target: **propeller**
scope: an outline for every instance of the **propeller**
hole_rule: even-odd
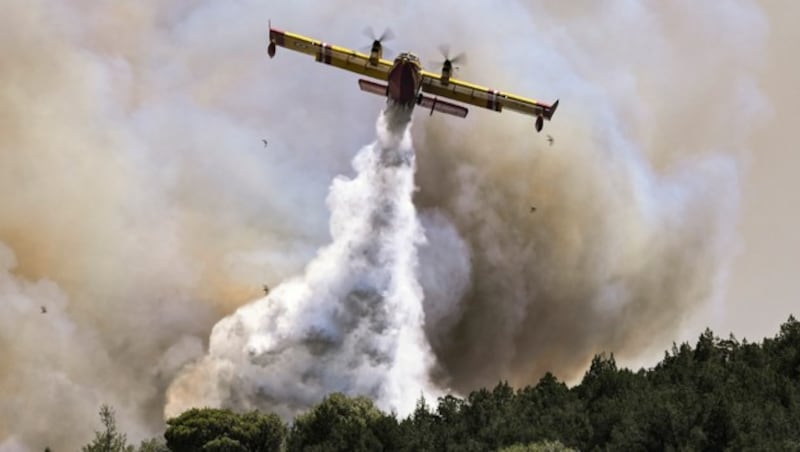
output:
[[[375,43],[380,44],[384,54],[389,53],[393,53],[390,48],[383,45],[383,42],[387,41],[391,41],[395,36],[393,32],[390,28],[386,28],[380,36],[376,36],[374,29],[370,26],[368,26],[361,32],[373,42],[368,45],[361,47],[360,50],[365,51],[370,51]]]
[[[371,26],[367,26],[363,31],[364,35],[374,41],[382,42],[391,40],[395,37],[393,32],[390,28],[386,28],[380,36],[376,37],[374,30]]]
[[[460,65],[466,65],[467,61],[466,52],[461,52],[451,57],[450,52],[450,46],[446,44],[442,44],[437,47],[440,53],[444,60],[436,61],[431,64],[441,67],[449,62],[452,66],[454,70],[458,70]]]

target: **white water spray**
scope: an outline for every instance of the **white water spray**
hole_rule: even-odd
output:
[[[438,395],[429,377],[434,358],[424,333],[423,295],[417,277],[417,248],[425,239],[412,199],[414,187],[415,158],[409,132],[411,111],[388,106],[377,121],[377,141],[361,150],[352,161],[358,176],[352,179],[341,177],[334,180],[329,195],[332,243],[320,251],[301,276],[282,283],[267,296],[241,308],[214,326],[207,356],[177,379],[169,390],[166,416],[173,416],[192,406],[220,406],[241,409],[256,408],[275,412],[286,418],[317,403],[332,391],[371,396],[381,409],[404,415],[411,412],[421,393],[428,397]]]

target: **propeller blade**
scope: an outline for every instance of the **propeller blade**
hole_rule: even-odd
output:
[[[448,61],[451,63],[453,70],[459,70],[461,67],[456,65],[466,65],[467,57],[465,52],[461,52],[454,56],[450,57],[451,47],[447,44],[440,44],[437,48],[443,59],[438,61],[432,62],[431,63],[432,66],[437,66],[441,67],[445,65]]]
[[[441,55],[445,60],[449,59],[450,47],[448,44],[440,44],[437,48],[439,51]]]
[[[375,41],[376,40],[374,31],[372,27],[370,26],[366,26],[362,31],[363,34],[367,37],[373,41]]]
[[[389,41],[393,39],[394,39],[395,36],[391,28],[386,28],[379,38],[376,39],[381,42],[385,41]]]
[[[466,65],[467,61],[467,57],[465,52],[461,52],[449,60],[454,64],[465,65]]]

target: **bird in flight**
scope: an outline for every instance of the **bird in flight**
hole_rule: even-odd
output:
[[[552,146],[554,142],[554,140],[552,136],[551,135],[547,135],[547,140],[550,146]]]
[[[42,314],[47,313],[47,310],[45,306],[41,306],[41,312]]]
[[[262,139],[262,141],[264,145],[264,147],[267,147],[268,143],[269,142],[265,139]]]
[[[265,294],[265,295],[269,295],[270,290],[268,286],[269,285],[264,284],[263,286],[263,290]]]
[[[536,207],[535,206],[531,206],[530,208],[530,212],[532,213],[536,211]]]

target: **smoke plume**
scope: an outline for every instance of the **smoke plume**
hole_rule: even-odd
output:
[[[0,19],[0,403],[0,450],[78,450],[98,427],[97,408],[105,402],[117,409],[119,427],[135,441],[161,432],[165,405],[176,411],[197,401],[295,412],[333,389],[372,394],[384,408],[407,409],[406,390],[434,395],[445,389],[463,392],[506,378],[516,384],[532,383],[547,369],[563,379],[578,378],[593,354],[604,349],[630,359],[664,347],[687,317],[724,295],[724,278],[735,236],[741,166],[754,120],[768,109],[756,82],[769,26],[765,15],[754,2],[560,5],[531,1],[509,2],[501,9],[480,1],[340,2],[147,2],[11,0]],[[471,109],[467,119],[420,116],[411,130],[417,174],[412,181],[412,164],[386,165],[375,157],[390,133],[352,159],[352,152],[373,140],[372,123],[382,101],[358,91],[356,77],[280,48],[274,61],[265,56],[266,23],[355,49],[362,45],[361,28],[391,25],[398,38],[389,47],[417,52],[430,71],[440,42],[470,53],[457,77],[562,105],[538,136],[529,117]],[[222,384],[196,393],[182,392],[185,383],[205,378]],[[287,381],[304,386],[279,399],[271,388]],[[398,183],[368,186],[367,179]],[[275,290],[260,299],[265,282]]]
[[[332,185],[328,200],[331,216],[332,243],[321,249],[307,267],[302,277],[290,279],[259,300],[245,306],[215,325],[211,337],[208,356],[182,374],[170,388],[166,413],[169,418],[195,406],[220,406],[243,410],[259,409],[276,412],[288,419],[319,401],[333,391],[372,396],[381,408],[405,415],[411,412],[420,394],[435,395],[429,380],[433,357],[423,330],[422,290],[417,280],[417,245],[425,241],[411,197],[414,186],[415,159],[411,147],[409,130],[411,109],[388,106],[377,122],[378,141],[358,152],[353,162],[357,175],[354,179],[337,178]]]

